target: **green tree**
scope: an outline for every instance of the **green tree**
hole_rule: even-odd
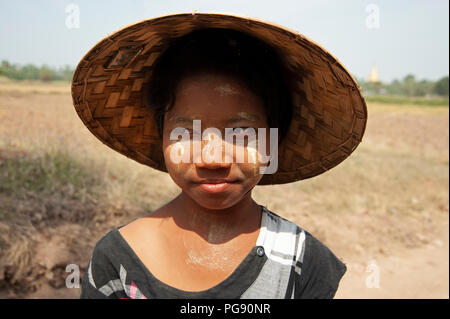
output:
[[[19,73],[20,75],[20,79],[29,80],[38,80],[40,77],[40,69],[35,66],[31,64],[28,64],[21,68]]]
[[[0,75],[2,75],[6,76],[6,71],[9,67],[9,65],[8,61],[4,60],[2,60],[0,67]]]
[[[39,75],[39,79],[44,82],[49,82],[54,80],[55,76],[55,72],[45,65],[43,65],[40,70]]]
[[[443,96],[449,96],[449,76],[447,76],[442,78],[436,82],[433,89],[433,93]]]
[[[71,81],[73,77],[74,71],[68,64],[61,69],[59,73],[60,73],[61,80],[67,81]]]
[[[432,94],[433,88],[435,83],[431,81],[426,80],[422,80],[416,83],[415,93],[415,96],[424,96]]]
[[[1,70],[0,74],[5,76],[9,78],[15,79],[19,79],[20,78],[19,74],[18,67],[17,65],[13,65],[8,62],[9,61],[3,60],[1,64]]]
[[[395,95],[405,95],[405,90],[402,83],[398,79],[394,79],[391,83],[386,85],[386,90],[388,94]]]
[[[413,96],[415,95],[416,87],[416,83],[415,76],[411,74],[409,74],[403,78],[403,84],[402,82],[404,89],[407,96]]]

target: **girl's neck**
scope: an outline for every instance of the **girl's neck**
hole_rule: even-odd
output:
[[[193,200],[183,192],[170,203],[173,221],[181,228],[188,232],[193,232],[204,239],[207,243],[216,244],[224,243],[244,233],[252,233],[258,230],[260,227],[262,208],[252,199],[250,191],[240,202],[226,209],[217,210],[209,209],[201,206]]]

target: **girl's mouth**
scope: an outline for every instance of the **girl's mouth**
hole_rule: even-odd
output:
[[[229,188],[232,184],[233,183],[225,182],[221,182],[219,183],[200,183],[199,185],[201,189],[209,193],[218,193],[223,191]]]
[[[206,178],[204,179],[198,179],[194,181],[194,183],[199,185],[200,189],[208,193],[218,193],[222,192],[226,190],[234,184],[238,183],[241,181],[239,179],[235,178],[230,178],[210,179]]]

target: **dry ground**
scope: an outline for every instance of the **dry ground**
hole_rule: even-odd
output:
[[[363,141],[353,155],[337,167],[315,178],[286,185],[255,187],[254,199],[282,216],[294,221],[320,239],[347,264],[348,270],[341,283],[336,298],[449,298],[448,236],[449,204],[449,107],[426,107],[402,105],[370,104],[368,125]],[[0,297],[11,298],[17,297],[76,298],[80,291],[64,287],[66,264],[77,264],[84,271],[93,246],[108,230],[149,212],[175,196],[179,190],[167,175],[138,164],[111,150],[96,139],[83,125],[73,109],[68,86],[35,86],[27,89],[0,83]],[[373,273],[374,265],[379,271],[379,288],[367,288],[366,282]]]

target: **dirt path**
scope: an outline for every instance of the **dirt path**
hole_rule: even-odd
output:
[[[403,298],[407,299],[414,298],[449,298],[449,232],[447,224],[438,238],[431,241],[427,246],[402,252],[395,256],[384,256],[376,258],[365,263],[347,263],[348,270],[341,282],[340,287],[335,297],[343,299],[348,298]],[[377,287],[376,275],[377,269],[379,274],[378,289]]]

